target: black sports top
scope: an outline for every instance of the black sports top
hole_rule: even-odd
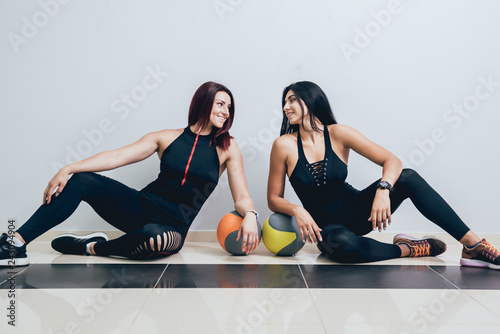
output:
[[[219,159],[215,145],[212,141],[213,135],[201,135],[193,133],[188,126],[165,150],[161,158],[160,171],[157,179],[141,190],[142,195],[148,199],[147,204],[158,215],[157,220],[162,223],[174,222],[185,234],[204,203],[218,183],[220,166]]]
[[[298,160],[296,165],[289,179],[292,186],[307,212],[308,211],[319,226],[323,227],[336,221],[338,217],[350,198],[359,192],[345,181],[347,174],[347,166],[335,153],[332,149],[328,129],[326,125],[324,127],[325,155],[323,160],[312,163],[308,162],[305,156],[300,135],[300,131],[297,132]]]

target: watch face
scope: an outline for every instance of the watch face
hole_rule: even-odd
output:
[[[388,182],[384,181],[382,181],[380,182],[378,187],[382,189],[390,189],[391,187],[391,186]]]

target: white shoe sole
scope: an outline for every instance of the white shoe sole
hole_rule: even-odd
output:
[[[486,268],[498,270],[500,269],[500,265],[494,265],[494,264],[479,260],[471,259],[467,259],[461,258],[460,263],[463,266],[481,268]]]
[[[86,235],[78,235],[70,233],[60,235],[53,239],[55,240],[59,238],[66,237],[71,237],[77,239],[87,239],[97,237],[101,237],[108,241],[108,237],[105,233],[101,232],[96,232]]]

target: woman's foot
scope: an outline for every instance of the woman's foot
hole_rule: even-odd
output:
[[[473,247],[471,248],[464,246],[462,252],[462,257],[459,263],[463,266],[478,267],[483,267],[493,269],[500,269],[500,253],[497,249],[492,246],[483,238],[482,241]]]
[[[426,236],[420,239],[408,235],[402,234],[398,234],[394,237],[393,242],[396,245],[404,245],[409,248],[410,254],[407,256],[412,257],[435,256],[442,254],[446,251],[447,247],[443,240],[432,235]]]
[[[97,242],[103,242],[108,240],[107,234],[100,232],[96,232],[86,235],[80,236],[70,233],[61,235],[57,237],[52,241],[51,245],[53,249],[59,252],[64,254],[85,255],[90,255],[87,251],[87,244],[91,244]]]
[[[11,267],[24,266],[29,265],[29,260],[26,253],[26,245],[16,246],[13,244],[12,237],[10,237],[4,232],[0,237],[0,267]]]

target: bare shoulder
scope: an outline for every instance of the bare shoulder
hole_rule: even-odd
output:
[[[173,141],[180,135],[181,135],[184,130],[185,129],[164,129],[166,130],[162,130],[150,133],[150,135],[152,135],[156,137],[163,143],[169,144],[167,146]]]
[[[333,124],[328,126],[329,131],[331,139],[338,140],[344,142],[344,141],[352,139],[362,135],[360,132],[353,128],[349,126],[342,124]]]
[[[158,143],[159,151],[159,152],[163,152],[175,139],[181,135],[184,130],[185,129],[164,129],[166,130],[155,131],[157,132],[152,132],[145,136],[150,136]]]
[[[335,124],[329,127],[330,131],[330,136],[332,140],[340,143],[346,148],[353,148],[358,147],[365,146],[371,142],[362,134],[362,133],[355,129],[346,125]]]
[[[229,156],[233,156],[235,154],[241,154],[239,147],[235,139],[234,138],[230,138],[230,144],[227,150],[226,151]]]
[[[180,135],[184,130],[185,129],[165,129],[160,131],[152,132],[152,133],[157,135],[167,140],[170,139],[174,139]]]
[[[291,149],[295,149],[297,145],[297,135],[296,133],[292,133],[290,134],[286,134],[281,136],[276,139],[275,140],[273,144],[273,150],[286,151],[290,150]]]
[[[359,133],[358,131],[351,127],[343,124],[332,124],[327,126],[330,134],[330,136],[339,137],[340,135],[340,137],[348,135],[352,135],[354,133]]]
[[[232,160],[237,159],[242,156],[239,147],[236,142],[235,138],[230,138],[230,144],[228,148],[224,151],[219,147],[217,147],[217,151],[218,153],[221,166],[225,166],[225,165],[228,160]]]

